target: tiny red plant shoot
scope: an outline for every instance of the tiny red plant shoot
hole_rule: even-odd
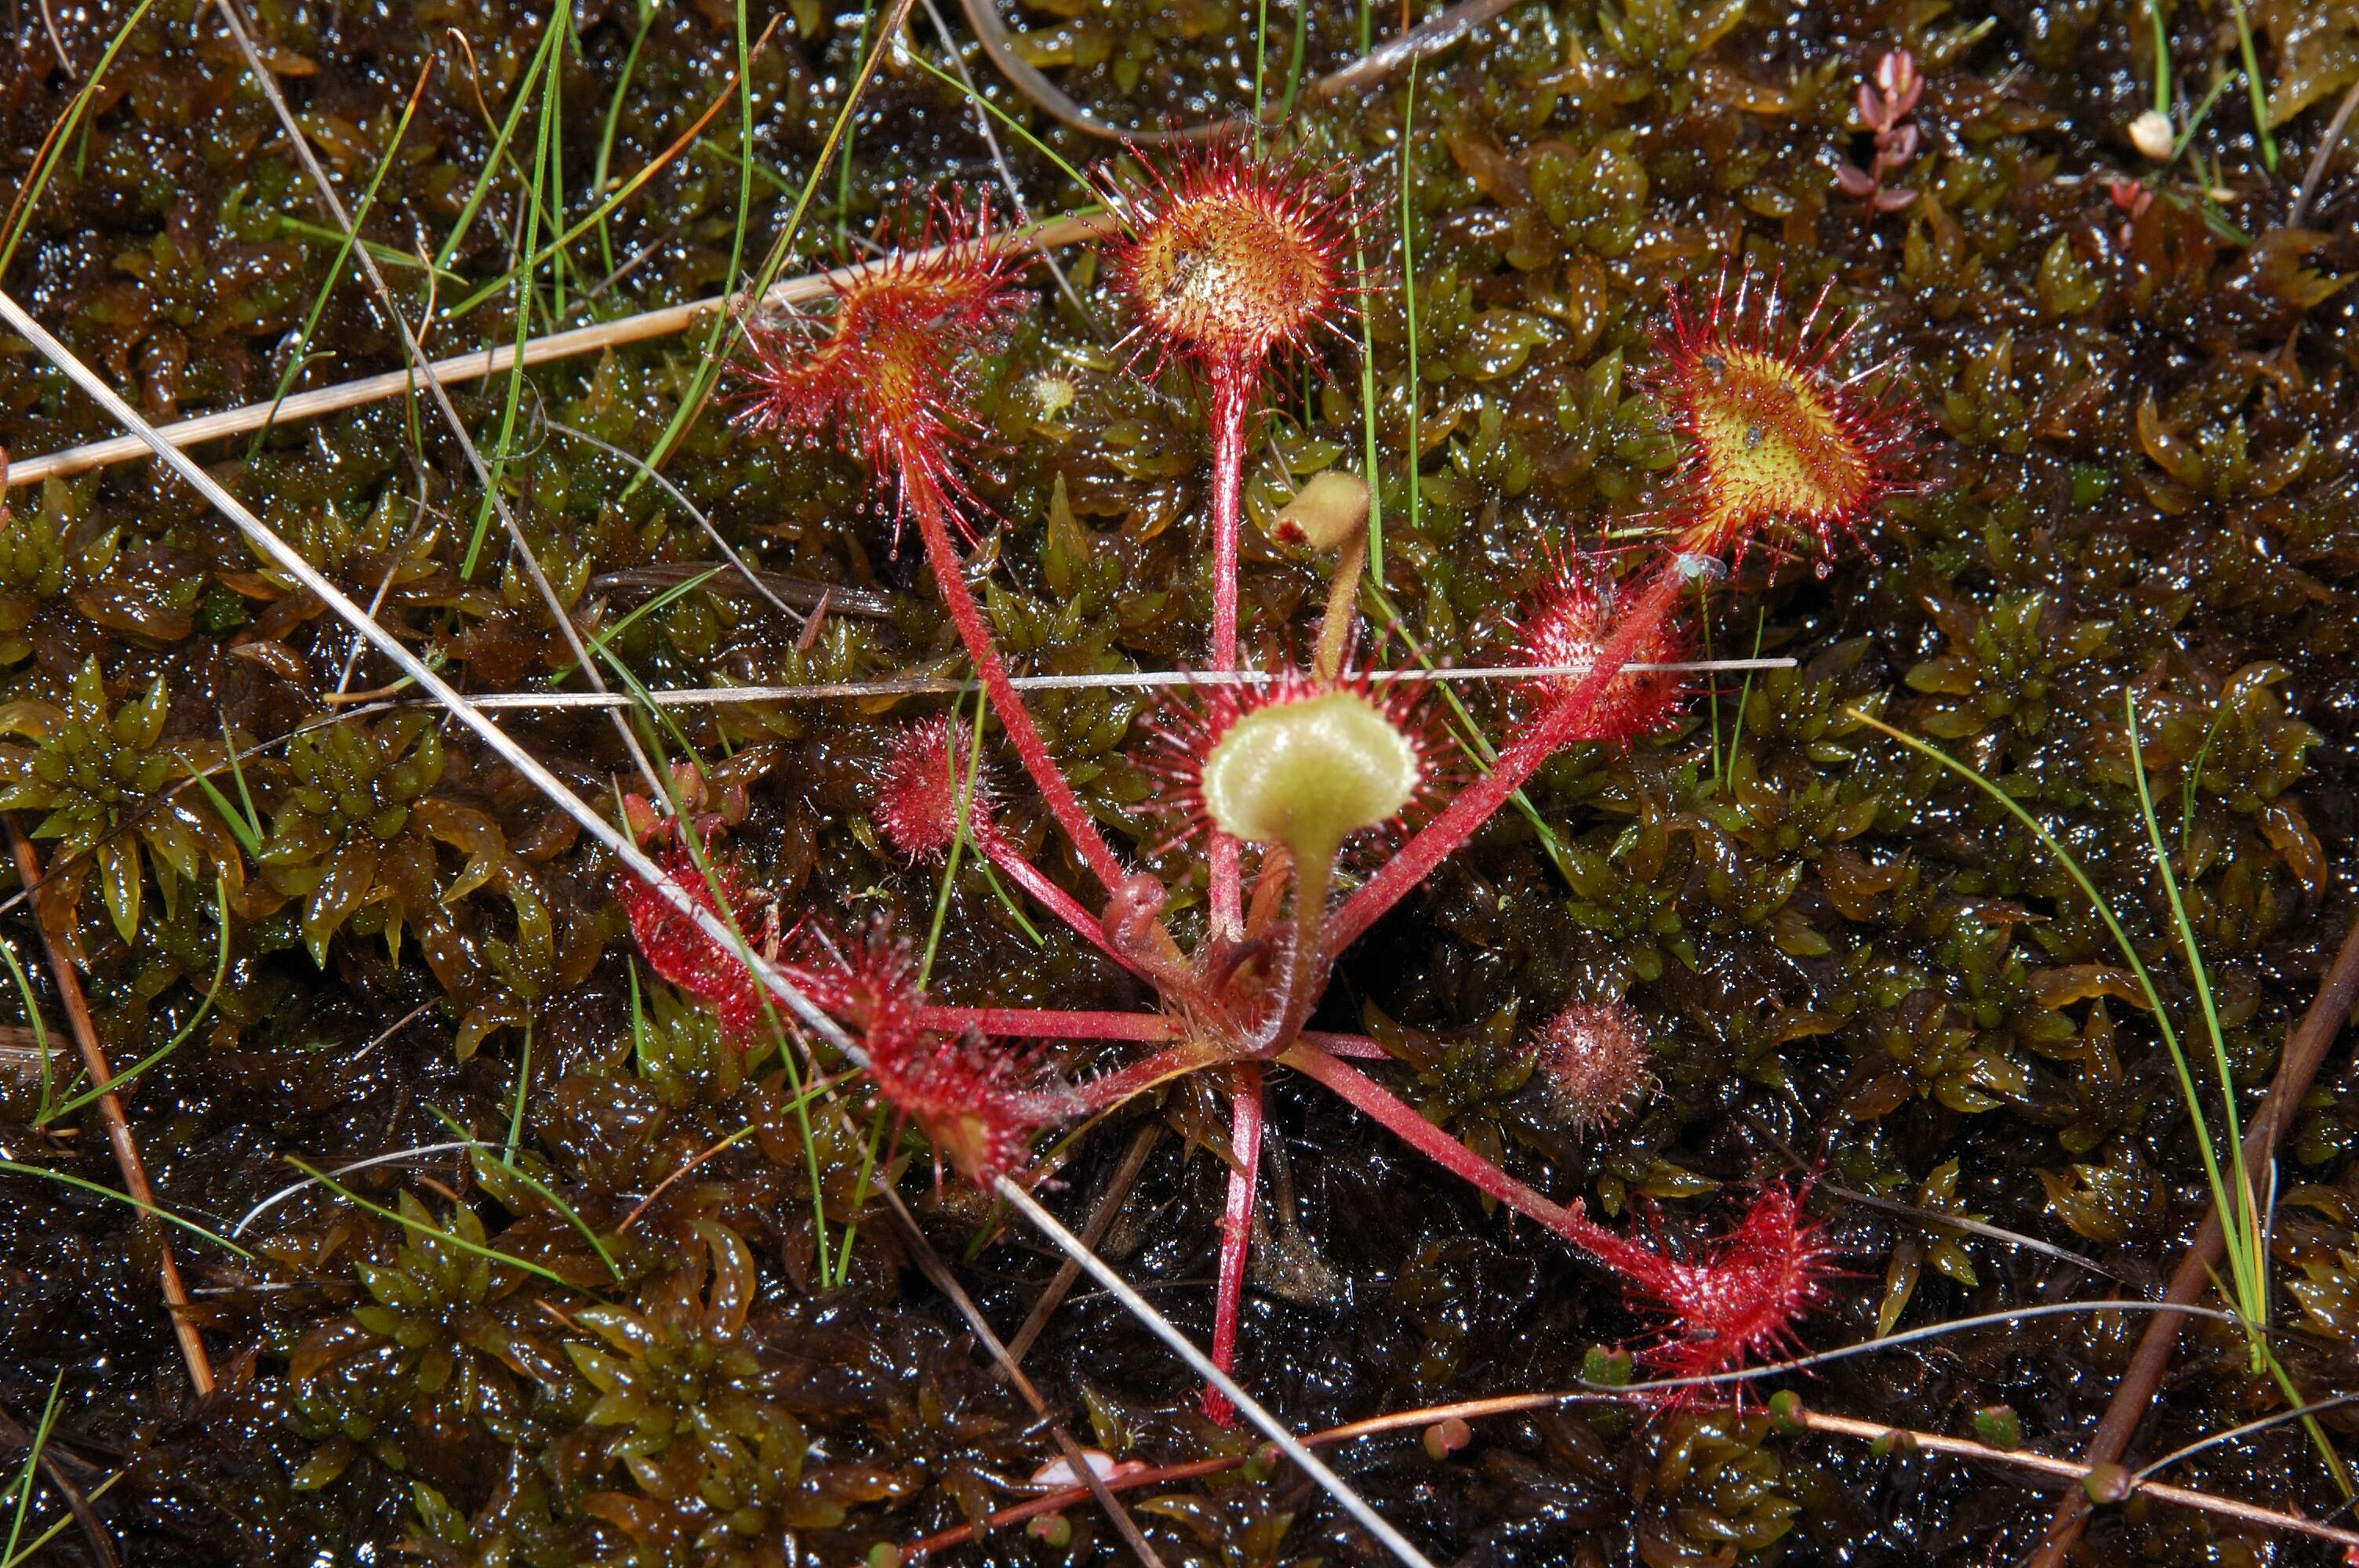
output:
[[[1825,547],[1898,484],[1906,420],[1829,369],[1846,334],[1823,327],[1824,297],[1796,328],[1783,322],[1775,288],[1753,309],[1750,275],[1696,310],[1675,297],[1655,384],[1690,452],[1664,547],[1617,583],[1603,568],[1556,555],[1520,613],[1520,655],[1537,673],[1518,692],[1513,726],[1488,773],[1453,788],[1440,783],[1430,733],[1407,687],[1339,670],[1340,656],[1263,684],[1219,682],[1162,709],[1140,761],[1161,774],[1177,842],[1202,841],[1212,903],[1201,935],[1186,948],[1163,918],[1170,887],[1117,857],[1040,739],[963,579],[954,539],[974,505],[955,468],[969,429],[966,366],[1014,314],[1016,256],[977,211],[942,206],[919,238],[948,246],[867,264],[841,287],[831,322],[758,325],[745,374],[749,422],[804,435],[831,419],[920,532],[934,579],[1018,764],[1099,887],[1076,895],[1023,860],[997,824],[1007,797],[973,772],[972,732],[936,718],[903,731],[881,770],[872,811],[887,843],[912,860],[940,857],[959,837],[1155,993],[1151,1011],[1114,1012],[935,1005],[920,993],[905,946],[880,932],[854,944],[806,927],[787,965],[800,985],[865,1042],[873,1093],[922,1127],[950,1161],[984,1186],[1021,1169],[1029,1133],[1103,1111],[1178,1076],[1211,1069],[1229,1077],[1236,1157],[1224,1221],[1212,1353],[1224,1367],[1234,1354],[1261,1133],[1261,1077],[1272,1066],[1300,1072],[1483,1193],[1529,1217],[1623,1280],[1636,1304],[1664,1325],[1649,1363],[1678,1374],[1723,1371],[1782,1341],[1818,1296],[1827,1254],[1790,1190],[1766,1187],[1724,1237],[1682,1256],[1618,1234],[1508,1175],[1345,1058],[1382,1056],[1372,1042],[1306,1029],[1338,957],[1490,818],[1548,758],[1580,740],[1625,743],[1676,719],[1682,694],[1674,676],[1629,666],[1677,661],[1686,649],[1680,619],[1690,583],[1727,570],[1758,535]],[[1133,228],[1118,259],[1143,329],[1197,364],[1212,391],[1213,671],[1235,671],[1236,486],[1257,382],[1270,357],[1346,302],[1332,183],[1309,164],[1257,162],[1241,145],[1196,150],[1119,205]],[[1569,1007],[1531,1042],[1562,1114],[1589,1130],[1624,1115],[1650,1083],[1647,1032],[1627,1007],[1614,1002]],[[746,1026],[726,955],[642,898],[631,919],[656,971]],[[1006,1041],[1044,1038],[1128,1043],[1136,1054],[1092,1082],[1063,1085]],[[1377,855],[1373,871],[1339,900],[1355,847]]]

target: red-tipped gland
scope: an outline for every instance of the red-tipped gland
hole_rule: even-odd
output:
[[[1642,1020],[1625,1002],[1570,1004],[1549,1020],[1525,1044],[1545,1082],[1549,1103],[1558,1114],[1581,1130],[1593,1131],[1615,1126],[1646,1095],[1654,1085],[1648,1033]]]
[[[640,954],[658,978],[718,1010],[724,1036],[743,1044],[761,1027],[764,1011],[757,981],[741,957],[712,937],[647,882],[626,874],[619,892]],[[746,931],[755,904],[745,893],[735,866],[713,859],[710,884],[684,848],[671,848],[663,853],[658,863],[674,883],[696,904]]]
[[[1106,195],[1127,220],[1131,234],[1114,251],[1114,272],[1149,336],[1214,372],[1252,373],[1278,347],[1302,347],[1318,326],[1332,328],[1353,291],[1346,277],[1351,202],[1332,172],[1299,158],[1264,159],[1242,138],[1229,137],[1185,149],[1167,169],[1153,168],[1144,189],[1125,189],[1107,179]]]
[[[1703,1377],[1735,1369],[1773,1352],[1797,1346],[1793,1325],[1823,1299],[1835,1249],[1825,1244],[1821,1227],[1805,1220],[1799,1196],[1781,1183],[1762,1188],[1736,1227],[1712,1243],[1707,1255],[1698,1261],[1663,1261],[1660,1269],[1631,1282],[1640,1304],[1658,1312],[1666,1319],[1666,1335],[1645,1353],[1648,1365],[1665,1377]]]
[[[1186,823],[1181,838],[1213,828],[1246,842],[1286,845],[1299,863],[1328,860],[1352,838],[1405,821],[1421,804],[1434,775],[1419,694],[1353,673],[1330,680],[1290,670],[1273,682],[1217,693],[1203,706],[1173,703],[1158,730],[1158,752],[1148,764],[1166,778],[1165,807]]]
[[[975,1030],[946,1033],[918,1023],[924,1000],[908,946],[880,927],[864,943],[848,946],[815,935],[805,950],[811,968],[798,971],[814,996],[858,1032],[868,1056],[867,1077],[878,1098],[901,1121],[916,1121],[937,1152],[937,1178],[943,1159],[984,1190],[1022,1163],[1030,1135],[1064,1117],[1067,1106],[1036,1057],[1005,1049]]]
[[[1517,615],[1516,658],[1526,666],[1552,673],[1534,676],[1521,684],[1521,694],[1536,705],[1583,685],[1620,626],[1616,620],[1619,595],[1614,579],[1570,554],[1553,558],[1546,584],[1526,596]],[[1685,683],[1678,671],[1626,668],[1598,690],[1570,740],[1602,741],[1622,746],[1674,724],[1681,712]],[[1628,654],[1627,665],[1674,665],[1687,658],[1686,641],[1677,622],[1666,616],[1645,627]]]
[[[960,833],[962,812],[967,833],[978,842],[991,833],[995,801],[988,778],[968,773],[971,740],[947,715],[908,725],[892,744],[872,807],[872,819],[889,845],[914,863],[944,856]]]
[[[1787,321],[1777,281],[1757,291],[1749,264],[1730,296],[1725,270],[1707,306],[1699,309],[1674,291],[1669,301],[1669,327],[1658,339],[1662,358],[1646,377],[1689,447],[1679,503],[1678,548],[1691,554],[1739,560],[1755,538],[1767,535],[1815,548],[1822,575],[1837,532],[1857,534],[1879,503],[1902,486],[1912,458],[1912,420],[1888,389],[1870,393],[1858,376],[1842,380],[1831,369],[1857,323],[1831,321],[1823,289],[1798,324]]]
[[[963,208],[953,197],[930,201],[916,235],[903,222],[899,249],[830,280],[835,296],[832,317],[756,322],[749,330],[748,359],[736,368],[745,382],[739,419],[753,427],[816,437],[832,420],[850,449],[876,475],[921,476],[949,492],[958,489],[949,454],[972,439],[973,379],[967,358],[993,342],[1030,299],[1014,282],[1024,258],[993,228],[986,203]]]

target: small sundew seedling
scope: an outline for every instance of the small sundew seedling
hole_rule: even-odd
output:
[[[1550,1104],[1562,1118],[1582,1131],[1599,1130],[1615,1126],[1646,1095],[1653,1084],[1648,1035],[1642,1019],[1625,1002],[1570,1004],[1547,1022],[1526,1044],[1545,1080]]]
[[[950,715],[918,721],[905,728],[890,748],[872,806],[872,818],[887,843],[913,862],[936,860],[944,855],[961,832],[962,811],[966,831],[980,840],[987,832],[995,805],[989,780],[970,772],[963,738]]]
[[[1823,290],[1797,324],[1786,321],[1778,284],[1756,290],[1749,265],[1730,296],[1724,273],[1707,307],[1699,310],[1673,293],[1660,363],[1647,377],[1689,446],[1675,525],[1678,547],[1689,553],[1740,559],[1755,538],[1780,533],[1808,537],[1823,574],[1835,535],[1858,532],[1873,509],[1902,484],[1911,449],[1911,421],[1897,403],[1834,374],[1830,366],[1848,342],[1854,324],[1831,321]]]

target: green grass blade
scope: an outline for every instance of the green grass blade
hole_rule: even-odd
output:
[[[2125,929],[2076,858],[2033,816],[1995,784],[1933,745],[1899,730],[1858,707],[1851,705],[1844,711],[1975,786],[2027,828],[2081,890],[2103,922],[2136,978],[2170,1057],[2185,1099],[2211,1193],[2224,1217],[2231,1211],[2226,1188],[2190,1066],[2151,976]]]
[[[51,1169],[0,1158],[0,1171],[59,1183],[127,1205],[212,1242],[241,1258],[251,1259],[255,1255],[234,1242],[164,1208],[98,1183]]]
[[[2245,1161],[2241,1124],[2235,1102],[2234,1078],[2212,990],[2161,832],[2144,765],[2134,695],[2125,691],[2125,706],[2135,781],[2148,839],[2201,1008],[2218,1078],[2224,1128],[2232,1157],[2235,1204],[2220,1203],[2223,1230],[2240,1303],[2249,1321],[2261,1322],[2267,1310],[2263,1291],[2267,1268],[2256,1199]]]
[[[2274,174],[2278,165],[2278,147],[2268,124],[2267,94],[2262,81],[2253,34],[2244,0],[2231,0],[2232,12],[2237,34],[2242,65],[2247,81],[2252,116],[2266,168]]]
[[[716,567],[665,589],[586,641],[586,651],[607,656],[611,642],[645,616],[676,601],[722,572],[724,568]],[[560,684],[579,666],[570,660],[549,677],[550,686]]]
[[[44,1022],[27,976],[9,942],[0,938],[0,960],[4,960],[23,1004],[35,1042],[40,1073],[40,1093],[35,1125],[38,1125],[49,1119],[54,1086],[49,1038]]]
[[[472,579],[496,506],[496,501],[513,449],[525,379],[524,347],[530,336],[533,297],[533,265],[527,260],[515,284],[514,359],[506,377],[500,433],[461,571],[462,579]],[[527,209],[523,254],[528,258],[536,254],[543,200],[560,128],[552,105],[545,105],[541,114],[531,190]],[[552,82],[561,63],[561,51],[553,47],[558,35],[554,30],[545,38],[543,59]],[[551,19],[551,29],[560,27],[570,12],[561,6]]]
[[[987,705],[979,698],[973,731],[969,766],[963,778],[957,777],[955,752],[946,744],[946,766],[953,771],[950,783],[953,793],[955,831],[946,859],[918,976],[918,987],[921,991],[929,982],[962,854],[969,840],[973,783],[979,762]]]
[[[560,8],[553,11],[533,59],[519,76],[517,96],[498,128],[492,147],[451,230],[435,254],[432,264],[438,272],[447,267],[479,213],[507,148],[545,74],[548,61],[566,23],[566,10]]]
[[[14,1515],[5,1553],[0,1553],[0,1560],[14,1563],[38,1479],[39,1460],[51,1435],[59,1410],[64,1373],[60,1368],[53,1382],[18,1476],[6,1495],[14,1498]]]
[[[37,1118],[36,1127],[73,1111],[137,1077],[169,1056],[183,1044],[212,1011],[224,981],[230,947],[230,928],[224,881],[216,877],[219,947],[216,971],[197,1010],[164,1045],[127,1068],[114,1074],[105,1083],[92,1087]]]
[[[299,1159],[286,1155],[288,1163],[324,1188],[355,1206],[415,1233],[441,1240],[471,1254],[514,1267],[558,1284],[571,1287],[575,1283],[549,1268],[472,1241],[455,1233],[363,1198]]]
[[[506,1142],[501,1162],[511,1171],[516,1170],[516,1153],[521,1139],[526,1098],[530,1080],[532,1025],[528,1018],[523,1033],[516,1078],[516,1083]]]
[[[1419,330],[1418,325],[1413,221],[1413,174],[1410,159],[1418,75],[1418,62],[1412,62],[1408,79],[1401,141],[1397,155],[1400,167],[1399,219],[1403,274],[1402,282],[1408,346],[1408,436],[1406,456],[1408,489],[1407,522],[1411,534],[1418,532],[1421,502],[1421,427],[1419,369]]]

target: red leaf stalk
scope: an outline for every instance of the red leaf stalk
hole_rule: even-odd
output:
[[[1223,1373],[1233,1368],[1250,1245],[1252,1215],[1263,1130],[1263,1075],[1259,1063],[1246,1063],[1231,1069],[1232,1146],[1234,1163],[1230,1167],[1222,1233],[1211,1357]],[[1236,1411],[1226,1397],[1209,1386],[1202,1392],[1202,1407],[1208,1418],[1221,1426],[1233,1425]]]
[[[987,860],[1083,937],[1118,962],[1127,963],[1105,938],[1102,921],[1023,857],[997,824],[995,794],[987,776],[967,771],[965,750],[948,715],[910,725],[895,745],[875,798],[871,815],[887,841],[913,860],[941,860],[960,833],[962,806],[966,837]]]
[[[1322,940],[1331,957],[1343,951],[1480,828],[1548,759],[1583,733],[1600,702],[1606,699],[1637,650],[1660,636],[1680,604],[1686,583],[1685,557],[1670,557],[1656,568],[1648,583],[1627,604],[1588,675],[1561,688],[1498,759],[1489,774],[1465,788],[1327,920]]]

